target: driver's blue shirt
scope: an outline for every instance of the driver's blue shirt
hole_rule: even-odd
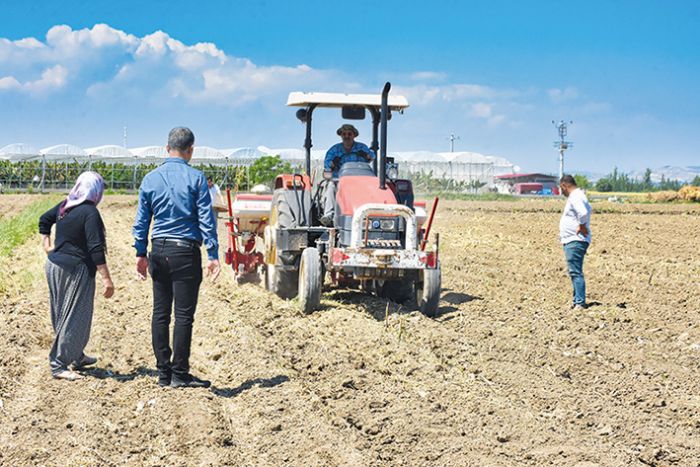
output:
[[[340,158],[340,164],[333,173],[333,177],[337,177],[339,167],[348,162],[366,162],[368,161],[357,153],[362,151],[370,155],[370,162],[376,158],[375,153],[364,144],[360,142],[355,142],[349,152],[346,152],[342,142],[332,146],[327,152],[324,161],[324,171],[331,171],[331,168],[334,158]]]

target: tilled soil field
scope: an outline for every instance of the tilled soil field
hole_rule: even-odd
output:
[[[30,196],[19,194],[0,194],[0,199],[5,207],[5,209],[0,209],[0,219],[17,213],[30,204],[38,199],[38,196]]]
[[[38,238],[31,239],[11,257],[0,260],[4,280],[13,285],[0,299],[0,465],[588,465],[697,465],[700,460],[700,329],[697,322],[700,309],[700,209],[696,206],[666,206],[594,204],[593,239],[585,267],[591,308],[580,314],[569,310],[571,290],[556,232],[562,201],[446,202],[439,210],[443,288],[439,317],[430,320],[411,309],[353,291],[327,290],[321,311],[303,317],[292,302],[284,302],[254,285],[236,286],[228,269],[214,285],[206,280],[201,290],[192,353],[193,372],[214,382],[212,390],[175,390],[157,387],[150,341],[150,283],[136,281],[130,231],[135,209],[135,198],[111,196],[100,207],[108,229],[109,261],[117,288],[113,300],[98,298],[88,352],[101,359],[85,380],[70,383],[50,379],[47,357],[52,337],[43,267],[45,259]],[[30,274],[34,281],[17,280]]]

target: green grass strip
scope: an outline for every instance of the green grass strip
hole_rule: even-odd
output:
[[[61,200],[62,196],[56,195],[43,196],[42,194],[41,198],[26,207],[16,214],[4,218],[0,220],[0,257],[8,256],[13,252],[15,248],[23,244],[33,236],[38,243],[38,224],[40,216],[49,209],[54,206]],[[4,206],[4,209],[12,210],[12,206]],[[0,203],[2,203],[2,197],[0,197]]]

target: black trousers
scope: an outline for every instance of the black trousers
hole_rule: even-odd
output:
[[[192,328],[202,276],[201,253],[199,245],[194,242],[153,239],[148,270],[152,276],[153,287],[152,343],[158,370],[186,376],[189,372],[189,360],[192,335]],[[172,351],[170,345],[169,332],[173,303],[175,319]]]

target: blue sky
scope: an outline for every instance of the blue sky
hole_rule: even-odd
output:
[[[568,137],[576,143],[567,160],[568,169],[606,172],[616,166],[628,171],[667,165],[700,165],[700,2],[600,1],[576,2],[465,1],[301,2],[273,1],[208,2],[42,1],[20,3],[3,1],[3,28],[0,32],[0,102],[2,106],[0,145],[22,141],[38,147],[67,142],[85,147],[108,143],[121,144],[123,125],[129,128],[129,147],[162,143],[170,127],[184,124],[194,129],[199,144],[222,148],[246,146],[300,147],[304,131],[284,104],[288,91],[378,92],[386,79],[411,102],[411,109],[391,122],[389,151],[448,150],[451,131],[460,136],[455,149],[503,156],[527,170],[556,172],[555,132],[550,120],[573,120]],[[333,129],[341,122],[338,113],[327,110],[316,118],[315,147],[320,149],[337,141]],[[368,122],[361,122],[361,141],[368,133]]]

